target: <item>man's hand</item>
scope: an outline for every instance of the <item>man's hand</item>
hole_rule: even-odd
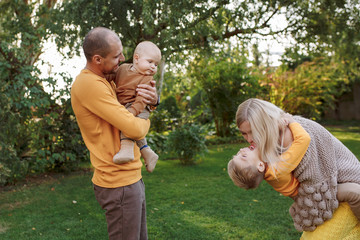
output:
[[[151,105],[157,105],[158,101],[158,96],[157,94],[155,85],[156,83],[155,81],[151,81],[151,86],[144,84],[140,84],[138,85],[136,90],[138,95],[143,97],[144,98],[143,100],[146,104]]]

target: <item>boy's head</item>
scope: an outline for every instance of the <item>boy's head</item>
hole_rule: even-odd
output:
[[[152,75],[156,74],[157,71],[157,67],[161,59],[161,52],[159,48],[153,43],[149,41],[144,41],[140,43],[139,43],[135,49],[133,57],[133,63],[134,67],[140,74],[147,75]]]
[[[247,148],[242,148],[233,158],[233,159],[229,161],[228,166],[228,173],[234,184],[241,188],[248,189],[253,189],[258,187],[261,182],[264,178],[265,168],[265,163],[260,159],[258,149],[251,146]]]

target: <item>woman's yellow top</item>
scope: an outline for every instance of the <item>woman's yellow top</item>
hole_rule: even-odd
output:
[[[339,206],[335,211],[332,218],[326,221],[321,225],[316,228],[314,232],[303,232],[302,236],[301,236],[300,240],[360,240],[360,223],[354,214],[349,206],[347,202],[341,202]]]

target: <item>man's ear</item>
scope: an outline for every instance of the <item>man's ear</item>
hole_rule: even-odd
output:
[[[102,59],[100,55],[94,55],[92,58],[93,62],[97,64],[101,64],[101,59]]]
[[[260,161],[257,166],[258,171],[261,173],[263,173],[265,170],[265,163],[261,161]]]
[[[134,54],[134,56],[133,57],[136,62],[138,61],[139,57],[139,55],[138,54]]]

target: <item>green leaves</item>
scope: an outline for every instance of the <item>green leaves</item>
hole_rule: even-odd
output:
[[[230,126],[234,121],[235,117],[235,113],[239,104],[247,98],[254,97],[260,94],[263,90],[260,86],[255,76],[252,75],[249,70],[246,59],[238,55],[238,52],[234,51],[235,52],[228,53],[220,52],[222,53],[201,59],[197,64],[194,60],[192,71],[193,76],[200,84],[207,96],[207,98],[215,123],[217,136],[225,137],[231,135],[232,131]]]
[[[315,61],[309,62],[305,62],[298,66],[294,71],[288,70],[280,69],[269,78],[267,78],[267,83],[270,87],[270,98],[273,103],[290,113],[304,116],[308,118],[319,120],[327,109],[335,107],[335,100],[347,90],[348,84],[347,75],[343,73],[341,65],[335,62],[331,62],[326,59],[316,59]]]
[[[249,39],[252,34],[271,35],[275,34],[271,26],[267,24],[269,20],[278,14],[280,7],[290,5],[285,1],[251,1],[243,2],[228,0],[221,0],[211,1],[207,0],[187,1],[165,0],[158,1],[136,0],[98,0],[90,2],[86,0],[79,0],[75,1],[65,1],[57,10],[55,21],[55,26],[63,26],[59,28],[52,28],[57,36],[56,41],[60,48],[69,45],[70,49],[79,49],[86,33],[95,26],[105,26],[120,34],[124,46],[125,56],[130,57],[137,43],[144,40],[148,40],[157,44],[162,51],[164,57],[168,60],[181,61],[181,54],[194,49],[211,48],[229,38]]]
[[[13,1],[5,0],[0,3],[1,9],[0,26],[2,39],[0,45],[0,119],[2,123],[0,127],[0,185],[15,181],[29,174],[52,170],[60,171],[70,170],[76,168],[81,160],[87,157],[86,151],[80,134],[68,99],[71,80],[63,76],[68,89],[57,92],[55,87],[56,83],[53,78],[39,79],[40,71],[34,66],[40,55],[43,43],[50,37],[51,16],[55,1]],[[44,90],[44,86],[48,86],[53,90],[50,94]]]
[[[194,164],[197,159],[197,157],[207,151],[205,143],[205,138],[203,130],[201,127],[195,124],[186,124],[178,127],[169,134],[168,139],[167,148],[169,152],[175,153],[176,157],[179,158],[181,163],[185,165]]]

